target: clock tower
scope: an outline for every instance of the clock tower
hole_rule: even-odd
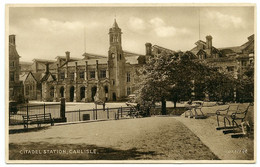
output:
[[[121,30],[118,26],[118,25],[115,18],[112,28],[109,29],[109,42],[110,44],[108,54],[108,66],[109,70],[110,90],[110,100],[116,101],[122,99],[125,95],[125,84],[126,80],[125,73],[125,65],[126,61],[123,53],[121,41],[121,34],[122,34]]]

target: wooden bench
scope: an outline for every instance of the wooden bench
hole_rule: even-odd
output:
[[[42,114],[28,115],[24,115],[22,116],[23,118],[24,129],[25,128],[29,129],[28,128],[29,123],[30,125],[33,124],[37,124],[37,127],[40,127],[42,123],[43,124],[47,124],[50,123],[52,127],[54,125],[54,121],[52,117],[51,118],[51,113],[46,113],[48,114]]]
[[[223,133],[226,134],[231,133],[235,133],[238,131],[235,129],[240,128],[245,135],[245,132],[244,125],[248,123],[245,122],[245,119],[250,107],[253,106],[253,103],[249,103],[247,107],[242,110],[239,108],[243,105],[241,104],[231,105],[226,109],[226,113],[227,114],[223,115],[224,126],[222,127],[219,126],[219,118],[218,118],[221,114],[220,115],[220,111],[225,111],[225,110],[219,110],[216,112],[217,116],[218,125],[217,130],[219,130],[224,129]],[[231,130],[228,130],[229,129]]]
[[[185,113],[185,117],[199,119],[205,119],[206,117],[204,113],[202,111],[203,106],[204,102],[201,101],[197,102],[199,101],[196,101],[192,102],[192,104],[188,106],[186,106],[187,111]],[[193,113],[192,111],[194,111],[194,115]]]
[[[231,122],[226,118],[228,117],[233,113],[237,112],[239,105],[240,104],[232,104],[228,105],[228,107],[224,109],[219,109],[216,111],[217,123],[217,127],[216,129],[218,130],[232,128],[230,125],[231,125]],[[222,126],[220,126],[220,117],[222,117],[224,122],[224,125]],[[226,121],[230,122],[229,123],[229,125],[228,127]]]
[[[237,133],[232,135],[230,136],[232,137],[242,136],[246,135],[245,126],[248,127],[250,127],[249,123],[244,119],[246,118],[248,111],[251,109],[249,108],[254,106],[253,103],[251,103],[243,110],[238,110],[230,115],[229,117],[224,117],[231,122],[232,130],[224,130],[223,132],[224,134],[233,133]],[[241,132],[242,130],[242,133],[238,133]]]
[[[202,108],[203,108],[204,103],[205,102],[201,103],[201,105],[196,106],[194,110],[195,112],[195,117],[193,118],[198,119],[204,119],[208,117],[202,112]]]
[[[133,118],[138,116],[139,114],[139,113],[135,107],[130,107],[128,108],[123,108],[123,112],[122,110],[123,114],[124,115],[127,117]]]

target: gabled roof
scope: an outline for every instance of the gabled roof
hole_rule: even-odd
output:
[[[19,61],[19,64],[24,65],[29,65],[27,66],[34,64],[31,62]]]
[[[193,54],[197,55],[200,51],[201,49],[197,46],[200,44],[204,45],[205,46],[206,46],[206,42],[202,41],[203,40],[199,40],[194,44],[198,45],[196,46],[190,50]],[[212,47],[212,51],[219,53],[220,51],[216,48],[213,46]]]
[[[57,62],[55,60],[43,59],[33,59],[34,62],[45,63],[52,63]]]
[[[52,74],[49,72],[43,76],[41,80],[41,82],[47,81],[49,78],[50,76],[53,81],[57,80],[56,79],[56,77]]]
[[[197,53],[196,55],[201,53],[206,54],[206,52],[204,50],[200,49]],[[192,53],[192,52],[191,51],[191,53]]]
[[[107,56],[100,55],[91,53],[86,53],[86,52],[81,56],[84,56],[83,60],[92,59],[96,59],[107,58]]]
[[[138,64],[138,60],[139,56],[145,56],[143,55],[127,51],[124,50],[123,52],[124,54],[125,60],[126,58],[126,63],[134,64]]]
[[[133,56],[139,56],[143,54],[140,54],[128,51],[124,50],[123,51],[125,57],[128,56],[126,57]]]
[[[197,45],[201,44],[206,45],[206,42],[202,41],[203,40],[199,40],[194,44]]]
[[[242,51],[241,52],[241,47],[239,46],[234,46],[236,47],[231,47],[217,48],[224,54],[237,53],[241,53]]]
[[[254,45],[254,34],[248,37],[248,41],[242,45],[240,46],[241,50],[245,50],[249,48],[251,45]]]
[[[32,73],[35,79],[39,82],[41,81],[43,74],[40,72],[36,72],[38,73]]]
[[[165,48],[157,45],[153,45],[153,48],[159,49],[160,51],[164,51],[168,53],[172,53],[172,54],[176,53],[176,51]]]
[[[24,76],[21,76],[23,81],[26,81],[29,76],[31,75],[36,82],[41,82],[42,77],[42,73],[32,73],[31,71],[29,72],[28,73],[23,75]]]
[[[200,50],[197,46],[195,47],[194,48],[190,50],[193,54],[197,55],[198,53],[201,49]]]
[[[236,53],[242,53],[244,49],[245,50],[247,49],[252,45],[254,45],[254,34],[248,37],[248,41],[240,46],[229,47],[219,48],[220,51],[225,54]]]
[[[19,80],[24,82],[26,80],[28,73],[24,73],[26,74],[19,75]]]
[[[70,61],[74,61],[81,60],[80,58],[72,57],[70,57]],[[58,56],[54,58],[57,59],[59,58],[63,60],[66,60],[66,56]]]

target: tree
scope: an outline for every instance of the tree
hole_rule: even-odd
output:
[[[210,100],[215,101],[221,101],[224,103],[228,101],[233,101],[234,99],[234,89],[236,84],[236,80],[233,76],[228,74],[229,73],[221,73],[216,70],[218,69],[211,69],[210,73],[210,77],[207,77],[205,81],[206,85],[206,89],[208,92],[210,96]]]
[[[233,100],[233,94],[236,81],[233,77],[227,74],[218,72],[216,68],[210,66],[206,61],[202,61],[194,58],[195,57],[192,53],[188,51],[183,54],[178,53],[174,54],[168,54],[164,52],[153,57],[151,57],[141,71],[141,81],[139,87],[137,99],[141,105],[150,106],[156,102],[162,102],[162,114],[165,115],[166,113],[166,100],[170,100],[174,102],[174,107],[176,107],[176,103],[181,99],[188,100],[194,98],[202,100],[205,98],[205,94],[209,94],[216,98],[213,100],[221,100],[224,102]],[[193,90],[195,93],[195,97],[192,97]]]
[[[237,101],[242,102],[253,102],[254,100],[254,68],[253,66],[249,66],[244,69],[244,71],[238,76],[237,89]]]
[[[137,101],[139,101],[141,105],[146,106],[152,105],[156,102],[161,101],[162,105],[162,114],[166,116],[166,99],[169,97],[172,84],[169,79],[170,73],[175,67],[177,58],[176,56],[169,55],[163,52],[164,53],[162,53],[150,58],[147,63],[143,68],[141,71],[141,81],[139,85],[139,92],[137,97]]]

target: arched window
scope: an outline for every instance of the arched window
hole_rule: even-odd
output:
[[[104,86],[104,89],[105,93],[108,93],[108,86]]]
[[[50,96],[53,97],[54,97],[54,88],[55,87],[51,86],[50,91]]]
[[[91,93],[92,101],[94,101],[94,98],[96,94],[97,88],[96,86],[95,86],[91,88]]]
[[[80,88],[80,99],[83,100],[81,99],[85,98],[85,87],[84,86]]]
[[[112,95],[113,99],[113,101],[116,101],[116,95],[115,91]]]
[[[75,90],[74,86],[71,86],[70,91],[70,101],[73,102],[74,100],[74,88]]]

